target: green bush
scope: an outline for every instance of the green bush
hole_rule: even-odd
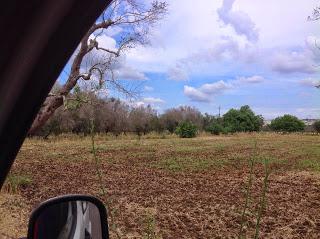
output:
[[[314,130],[318,133],[320,133],[320,120],[318,120],[314,122],[313,125]]]
[[[303,121],[299,120],[296,116],[291,116],[293,115],[286,114],[286,115],[279,117],[278,117],[271,121],[270,127],[275,131],[290,132],[296,132],[303,131],[305,127],[305,125]]]
[[[230,127],[223,127],[222,135],[223,134],[225,134],[234,133],[233,129]]]
[[[221,133],[223,133],[225,129],[223,127],[220,123],[216,122],[213,122],[207,129],[207,131],[211,133],[211,134],[218,135]]]
[[[192,138],[196,136],[197,132],[197,126],[193,124],[194,123],[187,121],[183,121],[185,122],[181,122],[177,127],[175,131],[175,133],[181,137],[182,138]]]
[[[227,113],[223,115],[223,125],[225,129],[229,132],[233,133],[234,132],[245,132],[260,131],[263,125],[263,120],[262,116],[258,115],[254,115],[256,114],[251,110],[249,106],[245,105],[246,106],[242,106],[239,110],[234,109],[230,109]]]

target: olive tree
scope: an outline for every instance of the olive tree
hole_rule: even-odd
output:
[[[276,118],[272,120],[270,126],[274,131],[289,132],[295,132],[302,131],[304,130],[305,126],[304,122],[300,120],[295,116],[287,114],[284,115]]]
[[[119,58],[127,50],[141,44],[148,44],[147,37],[153,25],[163,17],[167,10],[167,6],[166,2],[153,1],[149,6],[140,1],[136,0],[113,0],[109,6],[92,26],[89,30],[83,37],[76,51],[69,62],[70,67],[70,71],[66,73],[67,77],[65,83],[61,85],[60,89],[53,94],[49,94],[41,108],[29,131],[30,135],[34,134],[38,129],[42,127],[45,123],[54,113],[57,109],[63,105],[66,98],[67,98],[79,81],[95,81],[99,87],[110,87],[128,94],[130,93],[124,86],[120,84],[113,70]],[[115,46],[111,48],[107,48],[101,45],[100,39],[107,31],[116,30],[121,29],[120,33],[117,36],[117,42]]]

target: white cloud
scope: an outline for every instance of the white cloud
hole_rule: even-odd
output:
[[[289,114],[294,115],[301,119],[319,119],[320,112],[320,108],[312,107],[287,107],[283,108],[271,107],[253,107],[253,109],[256,114],[260,114],[267,120],[271,120],[277,117],[282,116],[285,114]]]
[[[316,0],[303,1],[299,0],[273,0],[263,1],[241,0],[219,0],[215,1],[209,0],[203,0],[196,4],[191,0],[177,0],[170,1],[168,14],[155,29],[150,37],[152,45],[143,46],[130,50],[127,54],[128,63],[143,72],[167,73],[169,78],[180,80],[190,78],[190,74],[195,72],[200,75],[216,73],[215,69],[219,69],[218,76],[228,71],[223,61],[227,59],[234,63],[233,67],[243,63],[253,62],[259,65],[270,66],[270,62],[263,62],[264,58],[270,58],[273,49],[277,48],[277,52],[282,52],[286,49],[293,49],[303,43],[306,36],[319,32],[317,23],[306,21],[306,18],[317,4]],[[196,63],[185,66],[180,66],[180,60],[193,58]],[[230,26],[222,28],[218,20],[220,15]],[[258,61],[255,60],[259,52],[263,52]],[[228,36],[230,40],[222,40],[222,36]],[[246,68],[256,70],[249,63]],[[260,41],[252,41],[258,37]],[[253,40],[248,42],[247,37]],[[213,62],[216,66],[213,71]],[[288,68],[284,66],[277,69]],[[229,72],[233,69],[231,65]]]
[[[209,96],[200,90],[190,86],[185,85],[184,88],[184,94],[192,100],[194,101],[203,102],[210,102],[210,96]]]
[[[206,94],[212,95],[220,93],[228,89],[230,89],[232,88],[232,84],[225,82],[222,80],[220,80],[220,81],[212,83],[207,83],[203,85],[199,88],[200,91],[205,93]]]
[[[255,84],[260,83],[264,81],[264,78],[256,75],[257,76],[247,77],[240,77],[234,80],[233,80],[226,82],[222,80],[216,82],[203,84],[203,85],[198,88],[196,88],[189,86],[185,85],[184,88],[184,94],[193,101],[204,102],[209,102],[211,101],[213,96],[220,94],[228,90],[236,88],[241,86],[244,84]]]
[[[117,44],[115,39],[110,36],[106,35],[107,34],[103,34],[99,36],[98,35],[97,39],[96,39],[99,45],[99,47],[102,47],[107,49],[114,50],[116,49],[116,44]],[[94,36],[89,37],[92,38],[94,38]]]
[[[159,98],[150,97],[146,97],[138,101],[132,102],[126,102],[130,105],[134,107],[138,107],[150,105],[155,109],[160,109],[160,105],[166,104],[165,103],[165,101]]]
[[[123,30],[121,27],[117,26],[112,26],[114,27],[109,27],[109,28],[105,30],[105,34],[112,37],[113,36],[115,36],[122,32]]]
[[[138,107],[145,106],[145,103],[142,101],[139,101],[135,102],[130,102],[132,103],[128,105],[131,105],[133,107]]]
[[[254,84],[263,82],[265,79],[263,77],[256,75],[255,76],[249,77],[240,77],[235,81],[238,83],[245,83]]]
[[[235,1],[236,0],[224,0],[223,3],[222,7],[217,10],[218,15],[221,20],[227,25],[231,25],[236,32],[237,34],[246,36],[246,37],[249,41],[254,42],[258,41],[259,37],[259,33],[254,22],[252,20],[247,13],[240,11],[236,11],[232,10],[233,5]]]
[[[239,42],[238,42],[233,38],[223,36],[225,37],[222,37],[218,40],[216,42],[212,47],[208,48],[202,49],[191,55],[190,56],[191,59],[193,59],[193,62],[201,63],[202,62],[206,62],[210,63],[219,60],[227,60],[234,59],[238,57],[240,53],[240,47]]]
[[[320,81],[319,79],[308,78],[301,80],[299,83],[304,86],[313,87],[319,86],[320,85]]]
[[[149,86],[144,86],[144,91],[149,92],[153,91],[155,89],[153,87]]]
[[[120,67],[114,70],[115,76],[116,78],[126,80],[148,80],[148,79],[143,72],[141,72],[134,68],[130,66],[126,65],[121,65]]]
[[[165,101],[159,98],[147,97],[145,99],[144,97],[142,101],[147,104],[161,104],[165,103]]]
[[[187,65],[183,64],[176,64],[176,66],[174,67],[169,68],[167,75],[170,80],[181,81],[185,81],[189,79]]]
[[[228,83],[221,80],[220,81],[212,83],[208,83],[203,85],[198,88],[196,88],[189,86],[185,85],[184,88],[184,94],[188,97],[193,101],[204,102],[210,102],[212,98],[212,96],[223,93],[225,91],[232,88],[233,86],[229,83]]]
[[[294,51],[290,52],[279,52],[274,54],[271,59],[271,66],[272,70],[276,71],[276,72],[288,74],[289,73],[305,73],[309,74],[314,73],[316,72],[316,68],[309,53],[305,51],[301,52]]]

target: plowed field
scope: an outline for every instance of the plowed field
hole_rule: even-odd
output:
[[[160,238],[238,238],[241,221],[244,222],[243,238],[253,238],[255,231],[257,214],[260,204],[266,165],[270,171],[266,196],[266,206],[263,211],[260,228],[259,238],[320,238],[320,136],[287,134],[260,134],[241,134],[229,136],[204,136],[192,139],[181,139],[169,136],[165,138],[146,136],[139,140],[131,137],[116,138],[99,135],[95,137],[95,143],[98,162],[93,157],[90,137],[69,136],[52,138],[48,140],[27,139],[20,152],[11,173],[11,178],[22,178],[25,182],[17,185],[17,190],[10,190],[7,182],[7,192],[1,192],[0,209],[1,215],[16,215],[0,220],[0,233],[15,237],[25,235],[27,218],[30,211],[40,202],[54,196],[73,193],[89,194],[98,196],[108,204],[112,238]],[[244,219],[240,219],[245,200],[246,184],[248,180],[250,158],[255,160],[252,186],[248,209]],[[97,178],[97,165],[102,174],[102,182]],[[106,195],[101,195],[101,185],[106,189]]]

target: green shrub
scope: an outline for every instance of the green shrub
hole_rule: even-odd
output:
[[[251,110],[249,106],[245,105],[246,106],[242,106],[239,110],[234,109],[230,109],[227,113],[223,115],[223,126],[228,129],[227,131],[232,133],[237,132],[245,132],[260,131],[263,125],[263,120],[262,116],[258,115],[254,115],[256,114]]]
[[[223,134],[227,134],[236,132],[232,129],[234,128],[228,127],[223,127],[222,135]]]
[[[211,134],[218,135],[219,135],[219,134],[224,132],[224,128],[223,127],[220,123],[216,122],[213,122],[207,129],[207,131],[211,133]]]
[[[296,132],[303,131],[305,127],[305,125],[303,121],[299,120],[296,116],[291,116],[293,115],[286,114],[286,115],[279,117],[278,117],[271,121],[270,128],[276,131],[289,132]]]
[[[313,125],[314,130],[318,133],[320,133],[320,120],[318,120],[314,122]]]
[[[183,121],[185,122],[181,122],[177,127],[175,131],[175,133],[181,137],[182,138],[192,138],[196,136],[197,132],[197,126],[193,124],[194,123],[187,121]]]

